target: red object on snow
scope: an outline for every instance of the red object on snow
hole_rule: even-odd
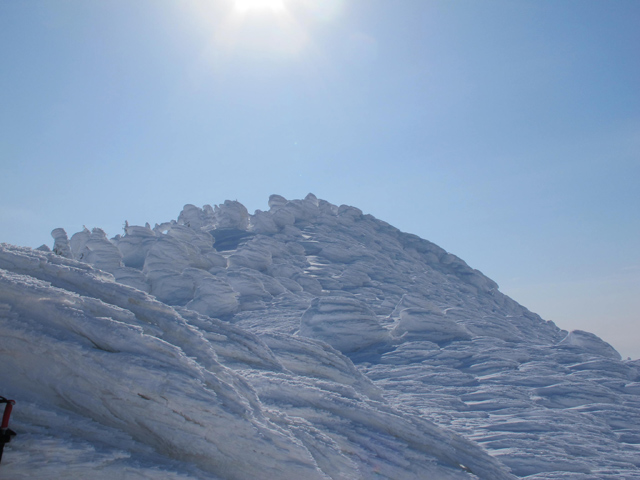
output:
[[[3,416],[2,423],[0,427],[1,429],[5,429],[8,428],[8,424],[11,412],[12,412],[13,405],[15,404],[15,400],[8,400],[3,398],[5,397],[0,397],[0,403],[2,403],[6,402],[5,410]]]
[[[9,419],[12,411],[13,405],[15,405],[15,400],[9,400],[5,398],[0,396],[0,403],[6,403],[3,415],[2,422],[0,426],[0,462],[2,458],[2,455],[5,443],[10,442],[12,437],[16,435],[14,431],[8,428]]]

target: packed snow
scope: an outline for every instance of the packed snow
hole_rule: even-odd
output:
[[[303,201],[271,196],[268,211],[249,212],[236,200],[213,206],[186,205],[177,219],[152,226],[125,225],[124,234],[111,239],[99,227],[69,235],[60,227],[52,232],[54,243],[35,250],[4,244],[0,248],[0,395],[16,400],[10,427],[19,434],[6,446],[0,470],[1,478],[338,479],[634,479],[640,479],[640,361],[623,361],[613,347],[589,332],[565,332],[499,292],[497,284],[441,248],[349,206],[335,206],[310,194]]]

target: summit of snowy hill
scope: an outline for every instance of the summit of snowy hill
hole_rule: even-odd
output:
[[[640,362],[623,361],[613,347],[589,332],[565,332],[501,293],[496,283],[437,245],[397,229],[349,205],[336,206],[311,194],[299,201],[271,195],[268,210],[249,213],[241,203],[229,200],[215,207],[186,205],[176,219],[145,227],[126,224],[124,234],[110,239],[99,227],[69,235],[62,229],[53,230],[54,246],[33,250],[3,244],[0,250],[0,394],[17,400],[11,427],[20,434],[6,447],[0,473],[5,478],[71,478],[392,479],[640,479]]]

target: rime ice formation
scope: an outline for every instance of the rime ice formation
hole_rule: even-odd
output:
[[[388,343],[388,332],[380,324],[374,312],[358,299],[349,297],[336,297],[330,296],[314,298],[309,307],[304,313],[301,318],[299,334],[306,337],[322,340],[344,353],[359,351],[376,344]]]
[[[2,245],[0,255],[0,394],[18,400],[11,426],[20,434],[6,447],[0,474],[9,478],[64,478],[387,479],[640,479],[640,361],[623,361],[613,348],[591,333],[562,331],[502,294],[495,283],[436,245],[401,231],[353,207],[335,206],[310,194],[303,201],[271,196],[268,210],[251,214],[236,200],[213,207],[186,205],[177,219],[151,227],[126,225],[124,235],[109,240],[100,228],[77,233],[69,239],[63,229],[53,230],[53,252]]]

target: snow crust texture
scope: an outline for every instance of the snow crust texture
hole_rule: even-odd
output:
[[[11,427],[20,434],[6,447],[0,474],[1,478],[352,479],[640,479],[640,361],[623,361],[613,347],[589,332],[564,332],[502,294],[492,280],[432,243],[401,231],[353,207],[333,205],[310,194],[303,201],[271,196],[268,211],[251,214],[240,203],[228,201],[214,207],[186,205],[176,221],[144,226],[125,226],[125,233],[110,240],[101,229],[85,230],[68,238],[63,229],[53,230],[54,247],[34,250],[2,244],[0,255],[0,394],[17,400]]]

